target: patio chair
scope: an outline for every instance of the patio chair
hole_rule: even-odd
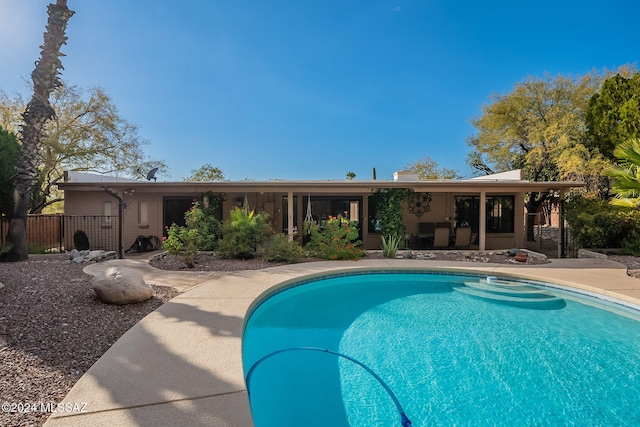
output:
[[[449,228],[437,227],[434,233],[434,239],[433,248],[447,248],[449,245]]]
[[[454,248],[459,249],[465,249],[469,247],[471,242],[471,231],[470,227],[458,227],[456,230]]]

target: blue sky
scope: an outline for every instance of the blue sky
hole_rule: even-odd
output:
[[[370,179],[375,166],[378,179],[391,179],[393,172],[428,155],[439,164],[471,177],[473,171],[466,165],[467,139],[474,131],[469,121],[478,116],[492,93],[508,93],[514,85],[530,76],[577,75],[639,62],[638,0],[577,1],[541,0],[536,2],[428,0],[204,0],[200,1],[130,0],[90,1],[68,0],[69,7],[77,13],[69,21],[67,45],[63,49],[63,80],[85,87],[100,86],[111,96],[121,115],[138,126],[140,136],[150,143],[143,147],[149,158],[165,160],[171,176],[160,179],[179,181],[207,162],[222,169],[228,179],[344,179],[348,171],[356,172],[356,179]],[[49,0],[0,0],[0,90],[30,94],[26,84],[39,53]]]

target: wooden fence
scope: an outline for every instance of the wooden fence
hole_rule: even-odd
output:
[[[29,215],[27,221],[27,241],[30,253],[50,253],[70,251],[75,248],[74,239],[74,234],[79,231],[85,232],[89,242],[89,248],[93,250],[101,250],[118,251],[119,238],[118,216],[74,216],[55,214]],[[5,246],[9,223],[9,219],[5,217],[0,217],[0,245]]]

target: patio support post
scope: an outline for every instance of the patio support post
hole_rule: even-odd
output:
[[[480,193],[480,197],[479,208],[480,209],[479,216],[479,250],[483,252],[486,248],[486,193],[483,189]]]
[[[294,234],[294,198],[293,191],[289,191],[288,194],[287,215],[288,219],[288,225],[287,229],[289,240],[293,242]]]
[[[565,257],[565,240],[564,217],[564,192],[561,191],[559,194],[558,213],[558,258],[562,258]]]

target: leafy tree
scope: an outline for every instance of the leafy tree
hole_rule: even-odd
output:
[[[640,210],[624,208],[617,206],[613,206],[605,200],[574,195],[567,198],[565,216],[571,228],[573,237],[577,246],[585,248],[622,248],[624,253],[638,256],[640,252]]]
[[[120,116],[111,98],[100,88],[93,88],[86,91],[75,85],[63,85],[51,93],[51,104],[56,112],[56,119],[49,124],[43,137],[37,167],[40,180],[42,184],[38,189],[39,202],[34,203],[30,213],[39,213],[47,206],[62,200],[62,194],[57,191],[57,184],[63,177],[63,171],[86,171],[104,173],[116,173],[131,177],[139,177],[137,170],[148,170],[159,166],[161,173],[167,169],[164,162],[145,159],[141,146],[147,143],[139,137],[137,127]],[[19,94],[11,98],[0,91],[0,119],[5,121],[0,124],[10,130],[20,124],[20,111],[24,102]]]
[[[605,80],[599,93],[594,94],[590,101],[586,114],[586,122],[588,130],[590,144],[609,158],[615,157],[613,151],[620,144],[626,141],[640,136],[640,73],[636,72],[629,77],[625,77],[619,73],[609,77]],[[629,74],[630,70],[620,71],[625,74]]]
[[[206,163],[198,169],[191,170],[191,175],[183,180],[189,182],[200,182],[221,181],[225,180],[223,171],[219,168],[215,167],[208,163]]]
[[[454,179],[458,179],[461,177],[457,170],[439,167],[435,161],[428,156],[426,156],[421,160],[407,165],[405,169],[413,173],[416,173],[421,180],[435,180]]]
[[[353,180],[356,176],[356,174],[354,172],[350,171],[346,174],[347,179],[349,180]]]
[[[6,131],[0,125],[0,215],[4,215],[9,216],[12,211],[13,201],[13,190],[12,177],[15,171],[15,166],[20,146],[17,138],[14,133]]]
[[[66,0],[57,0],[57,3],[48,5],[48,20],[40,57],[31,76],[33,83],[33,95],[22,115],[24,122],[20,133],[22,143],[16,164],[16,172],[13,177],[14,189],[13,206],[7,238],[8,251],[2,254],[1,261],[19,261],[28,259],[26,232],[26,223],[29,204],[38,175],[38,162],[46,123],[56,115],[54,108],[50,105],[49,98],[51,92],[62,85],[59,76],[59,71],[62,67],[60,49],[67,39],[65,33],[67,24],[74,12],[68,9]]]
[[[585,145],[585,114],[589,101],[598,88],[601,78],[594,73],[581,78],[561,77],[530,78],[517,84],[510,94],[491,96],[492,103],[485,106],[480,117],[471,122],[478,132],[467,140],[472,149],[468,159],[472,166],[480,170],[493,170],[498,172],[514,169],[523,169],[527,179],[534,181],[551,181],[565,179],[584,180],[592,184],[591,191],[597,191],[601,184],[601,170],[611,164],[599,154]],[[525,205],[529,213],[537,213],[541,205],[551,198],[551,194],[534,192],[526,195]],[[534,241],[534,220],[528,215],[527,228],[527,240]]]

